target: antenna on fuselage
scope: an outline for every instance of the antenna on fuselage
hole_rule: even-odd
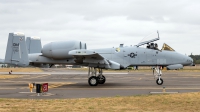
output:
[[[120,44],[119,48],[120,47],[123,47],[124,45],[125,44]]]
[[[159,31],[157,29],[158,39],[160,39],[159,35]]]

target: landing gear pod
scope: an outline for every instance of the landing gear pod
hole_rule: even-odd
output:
[[[171,65],[167,66],[167,70],[176,70],[184,68],[183,67],[183,65],[181,64],[173,64],[175,65]]]

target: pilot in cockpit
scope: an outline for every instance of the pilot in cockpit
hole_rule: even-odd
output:
[[[147,44],[147,49],[151,49],[160,50],[158,48],[158,44],[156,42],[155,44],[153,43],[148,44],[150,43]]]
[[[158,50],[160,50],[158,48],[158,44],[156,42],[155,44],[155,48],[153,49]]]
[[[148,43],[146,48],[149,49],[150,49],[150,47],[149,43]]]
[[[154,43],[151,43],[150,45],[150,49],[154,49],[155,45],[154,47]]]

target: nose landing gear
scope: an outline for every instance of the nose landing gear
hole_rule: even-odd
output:
[[[161,66],[156,66],[158,67],[153,68],[153,73],[154,77],[158,77],[158,79],[156,81],[157,85],[162,85],[164,81],[163,80],[161,77],[162,73]],[[156,75],[155,73],[156,70]]]

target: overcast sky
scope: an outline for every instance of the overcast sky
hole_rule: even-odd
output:
[[[159,48],[161,48],[163,43],[166,43],[176,50],[177,52],[188,55],[192,53],[195,54],[200,54],[200,4],[200,0],[0,0],[0,52],[0,58],[5,58],[5,54],[7,42],[8,33],[13,32],[23,32],[27,36],[37,36],[41,37],[42,43],[43,45],[49,42],[54,41],[79,40],[87,43],[88,49],[99,48],[105,48],[118,47],[122,42],[126,46],[135,45],[139,43],[142,39],[153,32],[159,31],[160,35],[160,40],[156,42],[159,44]]]

